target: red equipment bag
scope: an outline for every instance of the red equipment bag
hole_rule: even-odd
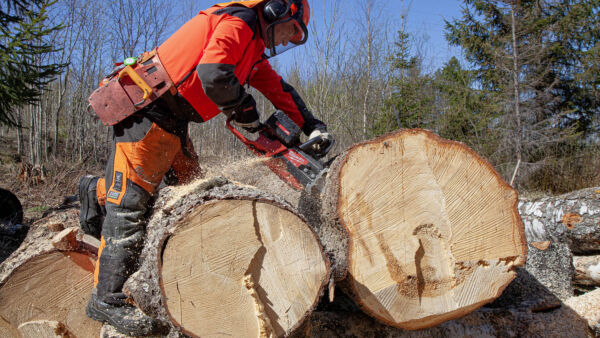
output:
[[[148,105],[168,91],[175,95],[176,89],[155,51],[143,54],[138,62],[134,65],[124,67],[114,72],[103,80],[100,85],[90,96],[88,100],[91,107],[105,125],[111,126],[116,124]]]

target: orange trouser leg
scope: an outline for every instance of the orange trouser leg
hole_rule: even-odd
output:
[[[95,284],[98,298],[104,302],[114,304],[123,304],[125,297],[121,288],[131,273],[137,270],[138,257],[142,249],[146,223],[145,216],[151,196],[170,167],[181,147],[178,137],[165,131],[145,117],[125,121],[114,127],[115,139],[113,151],[107,165],[105,184],[106,215],[102,229],[102,248],[96,265]]]

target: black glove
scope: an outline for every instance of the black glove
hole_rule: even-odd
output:
[[[262,129],[262,126],[259,121],[259,114],[256,108],[256,103],[254,99],[251,95],[247,95],[244,99],[234,110],[232,117],[234,124],[242,128],[251,133],[254,133]]]
[[[322,140],[312,145],[312,150],[317,154],[324,157],[331,148],[335,141],[333,136],[327,132],[326,128],[324,127],[314,129],[309,135],[308,140],[315,138],[319,138]]]

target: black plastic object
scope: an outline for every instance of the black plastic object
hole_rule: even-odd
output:
[[[287,147],[291,147],[295,145],[299,142],[299,138],[301,130],[296,123],[281,110],[278,110],[270,116],[265,123],[272,133],[274,133],[273,137],[274,136],[278,139]]]
[[[22,224],[23,220],[23,212],[21,203],[15,195],[9,191],[0,188],[0,263],[4,261],[8,256],[18,248],[23,241],[27,234],[29,227]]]
[[[23,220],[23,211],[22,206],[18,198],[11,192],[7,190],[0,188],[0,224],[4,227],[9,227],[22,224]]]

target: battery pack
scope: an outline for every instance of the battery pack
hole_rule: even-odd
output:
[[[286,147],[290,147],[298,143],[301,130],[299,126],[281,110],[278,110],[270,116],[265,123],[275,134],[274,136],[282,142]]]

